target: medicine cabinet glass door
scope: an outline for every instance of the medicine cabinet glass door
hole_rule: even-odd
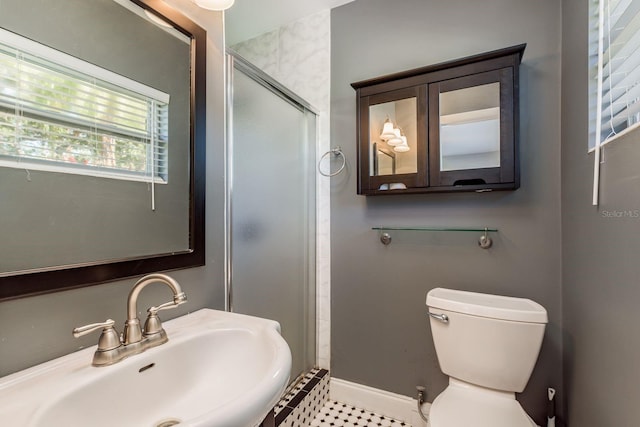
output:
[[[366,187],[380,191],[421,187],[426,179],[426,170],[427,164],[426,145],[417,143],[426,139],[426,89],[415,87],[369,96],[361,104],[362,113],[361,131],[366,137],[361,139],[360,154],[369,158],[360,164],[367,169],[360,177]]]
[[[514,181],[513,74],[510,67],[429,84],[430,158],[430,183],[431,187],[497,184]]]

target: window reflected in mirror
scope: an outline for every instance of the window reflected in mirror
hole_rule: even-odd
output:
[[[373,105],[369,107],[370,155],[370,176],[380,176],[416,173],[418,168],[417,161],[417,99],[414,97],[405,99]]]
[[[440,93],[440,171],[462,170],[500,167],[500,82],[487,84]]]

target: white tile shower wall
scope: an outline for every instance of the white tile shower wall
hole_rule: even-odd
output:
[[[330,10],[325,10],[291,23],[259,36],[232,46],[235,51],[313,105],[319,112],[318,130],[319,138],[316,153],[317,160],[330,149],[329,135],[330,81]],[[316,254],[317,260],[316,305],[318,338],[318,367],[328,369],[330,366],[330,183],[329,178],[317,174],[317,217]]]

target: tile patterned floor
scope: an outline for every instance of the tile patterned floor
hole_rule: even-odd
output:
[[[311,427],[382,427],[411,427],[411,425],[404,422],[399,421],[345,404],[333,401],[328,401],[317,416],[311,423]]]

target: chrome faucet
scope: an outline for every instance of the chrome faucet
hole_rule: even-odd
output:
[[[157,314],[161,310],[174,308],[188,300],[177,281],[164,274],[149,274],[137,281],[129,294],[127,302],[127,318],[121,338],[114,327],[114,321],[110,319],[102,323],[92,324],[73,329],[73,336],[80,337],[101,328],[102,332],[93,360],[93,366],[104,366],[116,363],[129,356],[140,353],[149,348],[161,345],[169,340]],[[137,316],[137,300],[141,291],[148,285],[156,282],[166,284],[173,292],[173,301],[149,308],[143,331]]]

